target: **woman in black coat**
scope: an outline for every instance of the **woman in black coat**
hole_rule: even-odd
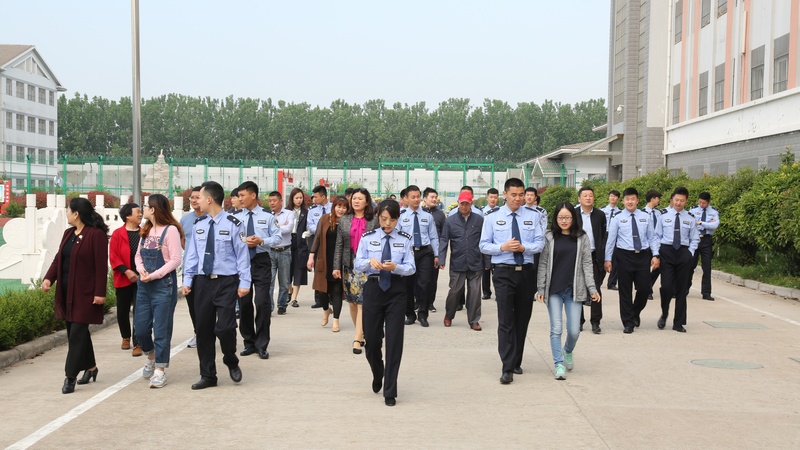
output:
[[[292,258],[290,274],[291,286],[291,306],[295,307],[299,306],[297,299],[299,294],[300,286],[308,285],[308,273],[306,265],[309,255],[309,249],[305,238],[303,235],[307,228],[307,219],[308,211],[306,206],[305,195],[302,190],[298,188],[294,188],[287,200],[287,209],[295,214],[295,228],[293,229],[291,243],[291,254]]]

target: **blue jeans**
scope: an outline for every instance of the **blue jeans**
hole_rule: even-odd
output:
[[[288,295],[290,279],[291,261],[291,252],[288,248],[280,252],[269,250],[271,262],[272,282],[272,288],[269,295],[270,303],[270,312],[274,311],[275,303],[273,296],[274,286],[278,285],[278,297],[277,304],[279,308],[287,308],[289,299]]]
[[[560,292],[554,293],[550,292],[547,306],[550,318],[550,341],[554,364],[563,364],[563,358],[561,341],[563,325],[562,318],[562,310],[566,312],[567,332],[567,338],[563,348],[567,353],[572,353],[576,345],[580,331],[580,320],[582,308],[582,303],[573,299],[572,287],[570,287]]]
[[[174,271],[161,279],[157,279],[146,283],[139,281],[138,286],[134,319],[134,327],[138,342],[144,354],[148,355],[155,350],[155,366],[164,368],[169,367],[171,338],[173,331],[173,318],[177,300],[177,279]]]

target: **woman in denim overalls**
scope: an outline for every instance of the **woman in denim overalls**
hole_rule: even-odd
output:
[[[147,223],[142,227],[140,244],[136,256],[136,265],[140,276],[136,302],[137,306],[134,321],[137,338],[143,352],[148,358],[143,370],[143,378],[150,379],[150,388],[160,388],[167,384],[164,369],[169,366],[170,350],[173,327],[173,316],[177,301],[177,284],[176,269],[181,264],[182,252],[181,241],[183,234],[182,229],[171,213],[169,203],[165,196],[158,194],[150,196],[143,212]]]

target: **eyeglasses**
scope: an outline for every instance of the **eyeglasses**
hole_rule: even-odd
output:
[[[572,217],[570,216],[564,216],[566,217],[559,216],[558,218],[557,216],[557,221],[562,222],[568,222],[572,220]]]

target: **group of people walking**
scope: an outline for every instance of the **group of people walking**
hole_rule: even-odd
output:
[[[434,307],[436,279],[449,260],[449,290],[445,302],[444,327],[452,327],[458,310],[465,308],[469,330],[480,331],[481,299],[491,298],[492,284],[497,307],[498,352],[501,360],[501,383],[508,384],[521,373],[524,348],[534,300],[547,305],[555,378],[563,380],[574,367],[574,352],[583,324],[583,304],[590,305],[592,333],[601,334],[602,296],[600,289],[606,273],[615,273],[624,333],[632,333],[641,323],[640,316],[660,270],[662,312],[657,328],[665,328],[673,296],[676,300],[672,329],[685,333],[687,293],[698,247],[710,247],[710,237],[720,222],[707,193],[700,194],[700,212],[685,211],[688,190],[675,188],[668,208],[659,211],[660,192],[647,192],[648,207],[639,209],[639,193],[632,187],[617,196],[608,212],[595,208],[592,187],[580,188],[578,204],[560,203],[550,215],[538,205],[538,192],[514,177],[504,182],[502,207],[497,189],[487,191],[488,204],[481,210],[473,206],[473,189],[464,185],[449,216],[440,209],[437,191],[411,185],[402,191],[399,202],[391,198],[375,204],[366,188],[353,189],[329,203],[325,186],[313,188],[313,207],[305,209],[305,193],[295,188],[285,209],[278,191],[268,194],[269,209],[259,206],[259,187],[249,180],[237,187],[235,211],[225,211],[223,186],[211,180],[191,190],[191,211],[176,222],[167,198],[159,194],[150,196],[143,207],[129,202],[119,210],[125,225],[114,231],[107,246],[107,227],[86,199],[71,199],[67,212],[68,228],[41,288],[46,291],[56,282],[56,316],[66,321],[69,345],[62,393],[72,393],[77,385],[96,380],[98,372],[87,324],[101,323],[106,292],[106,261],[110,261],[117,293],[121,348],[146,357],[142,374],[152,388],[165,387],[178,287],[186,297],[195,334],[188,346],[197,348],[201,378],[191,388],[197,390],[217,386],[216,343],[218,339],[231,380],[242,381],[239,358],[257,354],[262,359],[269,359],[271,317],[277,302],[279,316],[297,302],[297,293],[312,271],[315,306],[322,309],[321,325],[339,333],[342,304],[347,301],[354,326],[353,354],[365,353],[373,375],[372,391],[383,392],[386,405],[394,406],[397,395],[397,376],[403,352],[404,328],[417,322],[424,328]],[[710,281],[703,276],[702,297],[711,300]],[[237,354],[237,307],[243,350]],[[702,254],[703,268],[710,267],[710,252]],[[620,196],[625,209],[614,207]],[[271,295],[278,284],[277,301]],[[133,307],[133,327],[128,316]],[[177,275],[182,263],[183,277]]]

